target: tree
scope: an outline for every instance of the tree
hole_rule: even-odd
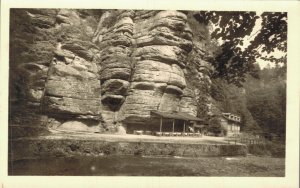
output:
[[[285,123],[286,115],[286,82],[285,84],[286,77],[281,73],[284,68],[278,66],[274,68],[266,68],[260,71],[261,79],[252,79],[249,77],[246,82],[245,87],[247,91],[247,104],[248,108],[256,122],[257,122],[264,132],[272,133],[281,136],[283,141],[285,137],[285,131],[286,127]]]
[[[216,106],[223,112],[227,112],[235,114],[241,116],[242,121],[241,126],[241,131],[252,132],[259,132],[260,128],[257,123],[253,118],[252,115],[248,109],[248,107],[246,95],[247,91],[241,88],[239,88],[233,84],[229,84],[225,81],[219,78],[214,78],[216,79],[212,79],[211,90],[210,94],[213,99],[214,99],[215,103]],[[248,84],[247,80],[246,80],[245,84]]]
[[[214,117],[209,120],[209,124],[208,131],[216,135],[218,135],[222,133],[222,128],[219,118],[215,117]]]
[[[286,64],[287,38],[287,12],[265,12],[259,16],[254,12],[236,12],[214,11],[201,11],[194,15],[199,23],[209,25],[212,27],[211,35],[212,39],[222,40],[222,44],[220,45],[221,51],[211,62],[215,68],[214,77],[220,77],[238,86],[242,86],[242,84],[245,80],[246,73],[248,73],[254,77],[258,77],[257,71],[254,65],[258,58],[259,59],[276,63],[282,63]],[[259,30],[251,36],[250,35],[257,25],[257,20],[261,20],[261,26]],[[283,52],[283,56],[278,58],[271,54],[276,51],[280,51]],[[249,45],[245,44],[247,35],[250,40]]]
[[[217,117],[213,117],[209,120],[209,124],[208,131],[216,135],[220,135],[221,134],[225,135],[227,134],[227,130],[223,128],[220,122],[220,119]]]

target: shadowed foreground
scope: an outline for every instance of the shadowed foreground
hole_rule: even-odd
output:
[[[77,156],[75,157],[61,158],[35,159],[19,160],[9,163],[9,175],[76,175],[90,176],[94,175],[109,176],[193,176],[259,176],[263,177],[267,176],[272,177],[277,176],[281,177],[285,175],[285,158],[257,157],[253,156],[243,157],[212,157],[190,158],[164,157],[152,157],[130,156],[113,156],[91,157],[87,156],[83,157]]]

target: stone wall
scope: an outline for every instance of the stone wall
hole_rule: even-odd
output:
[[[89,139],[80,140],[72,138],[66,139],[62,138],[56,139],[48,139],[42,137],[34,139],[24,138],[12,141],[11,151],[13,151],[9,157],[11,161],[23,159],[27,159],[49,157],[86,156],[120,155],[129,155],[152,156],[177,156],[192,157],[215,156],[243,156],[247,155],[247,146],[242,144],[207,144],[175,143],[168,143],[167,141],[155,142],[150,142],[142,141],[144,142],[128,141],[104,141]]]

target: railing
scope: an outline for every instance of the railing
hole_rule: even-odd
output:
[[[238,143],[247,144],[265,144],[265,140],[261,139],[249,138],[228,138],[224,140],[228,142],[228,144],[234,144],[232,143],[236,144]]]
[[[240,143],[249,145],[250,144],[265,144],[266,142],[267,141],[263,138],[252,136],[246,136],[238,134],[236,134],[226,138],[225,141],[227,141],[229,145],[230,144],[235,144]]]
[[[190,137],[202,137],[202,134],[200,133],[183,132],[158,132],[160,131],[155,132],[149,131],[135,130],[133,133],[136,135],[146,135],[163,136],[168,136],[173,137],[177,136]]]

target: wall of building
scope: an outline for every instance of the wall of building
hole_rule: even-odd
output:
[[[222,117],[220,120],[221,126],[225,128],[227,130],[227,134],[233,134],[240,133],[240,125],[238,123],[231,121],[227,120],[226,118]]]

